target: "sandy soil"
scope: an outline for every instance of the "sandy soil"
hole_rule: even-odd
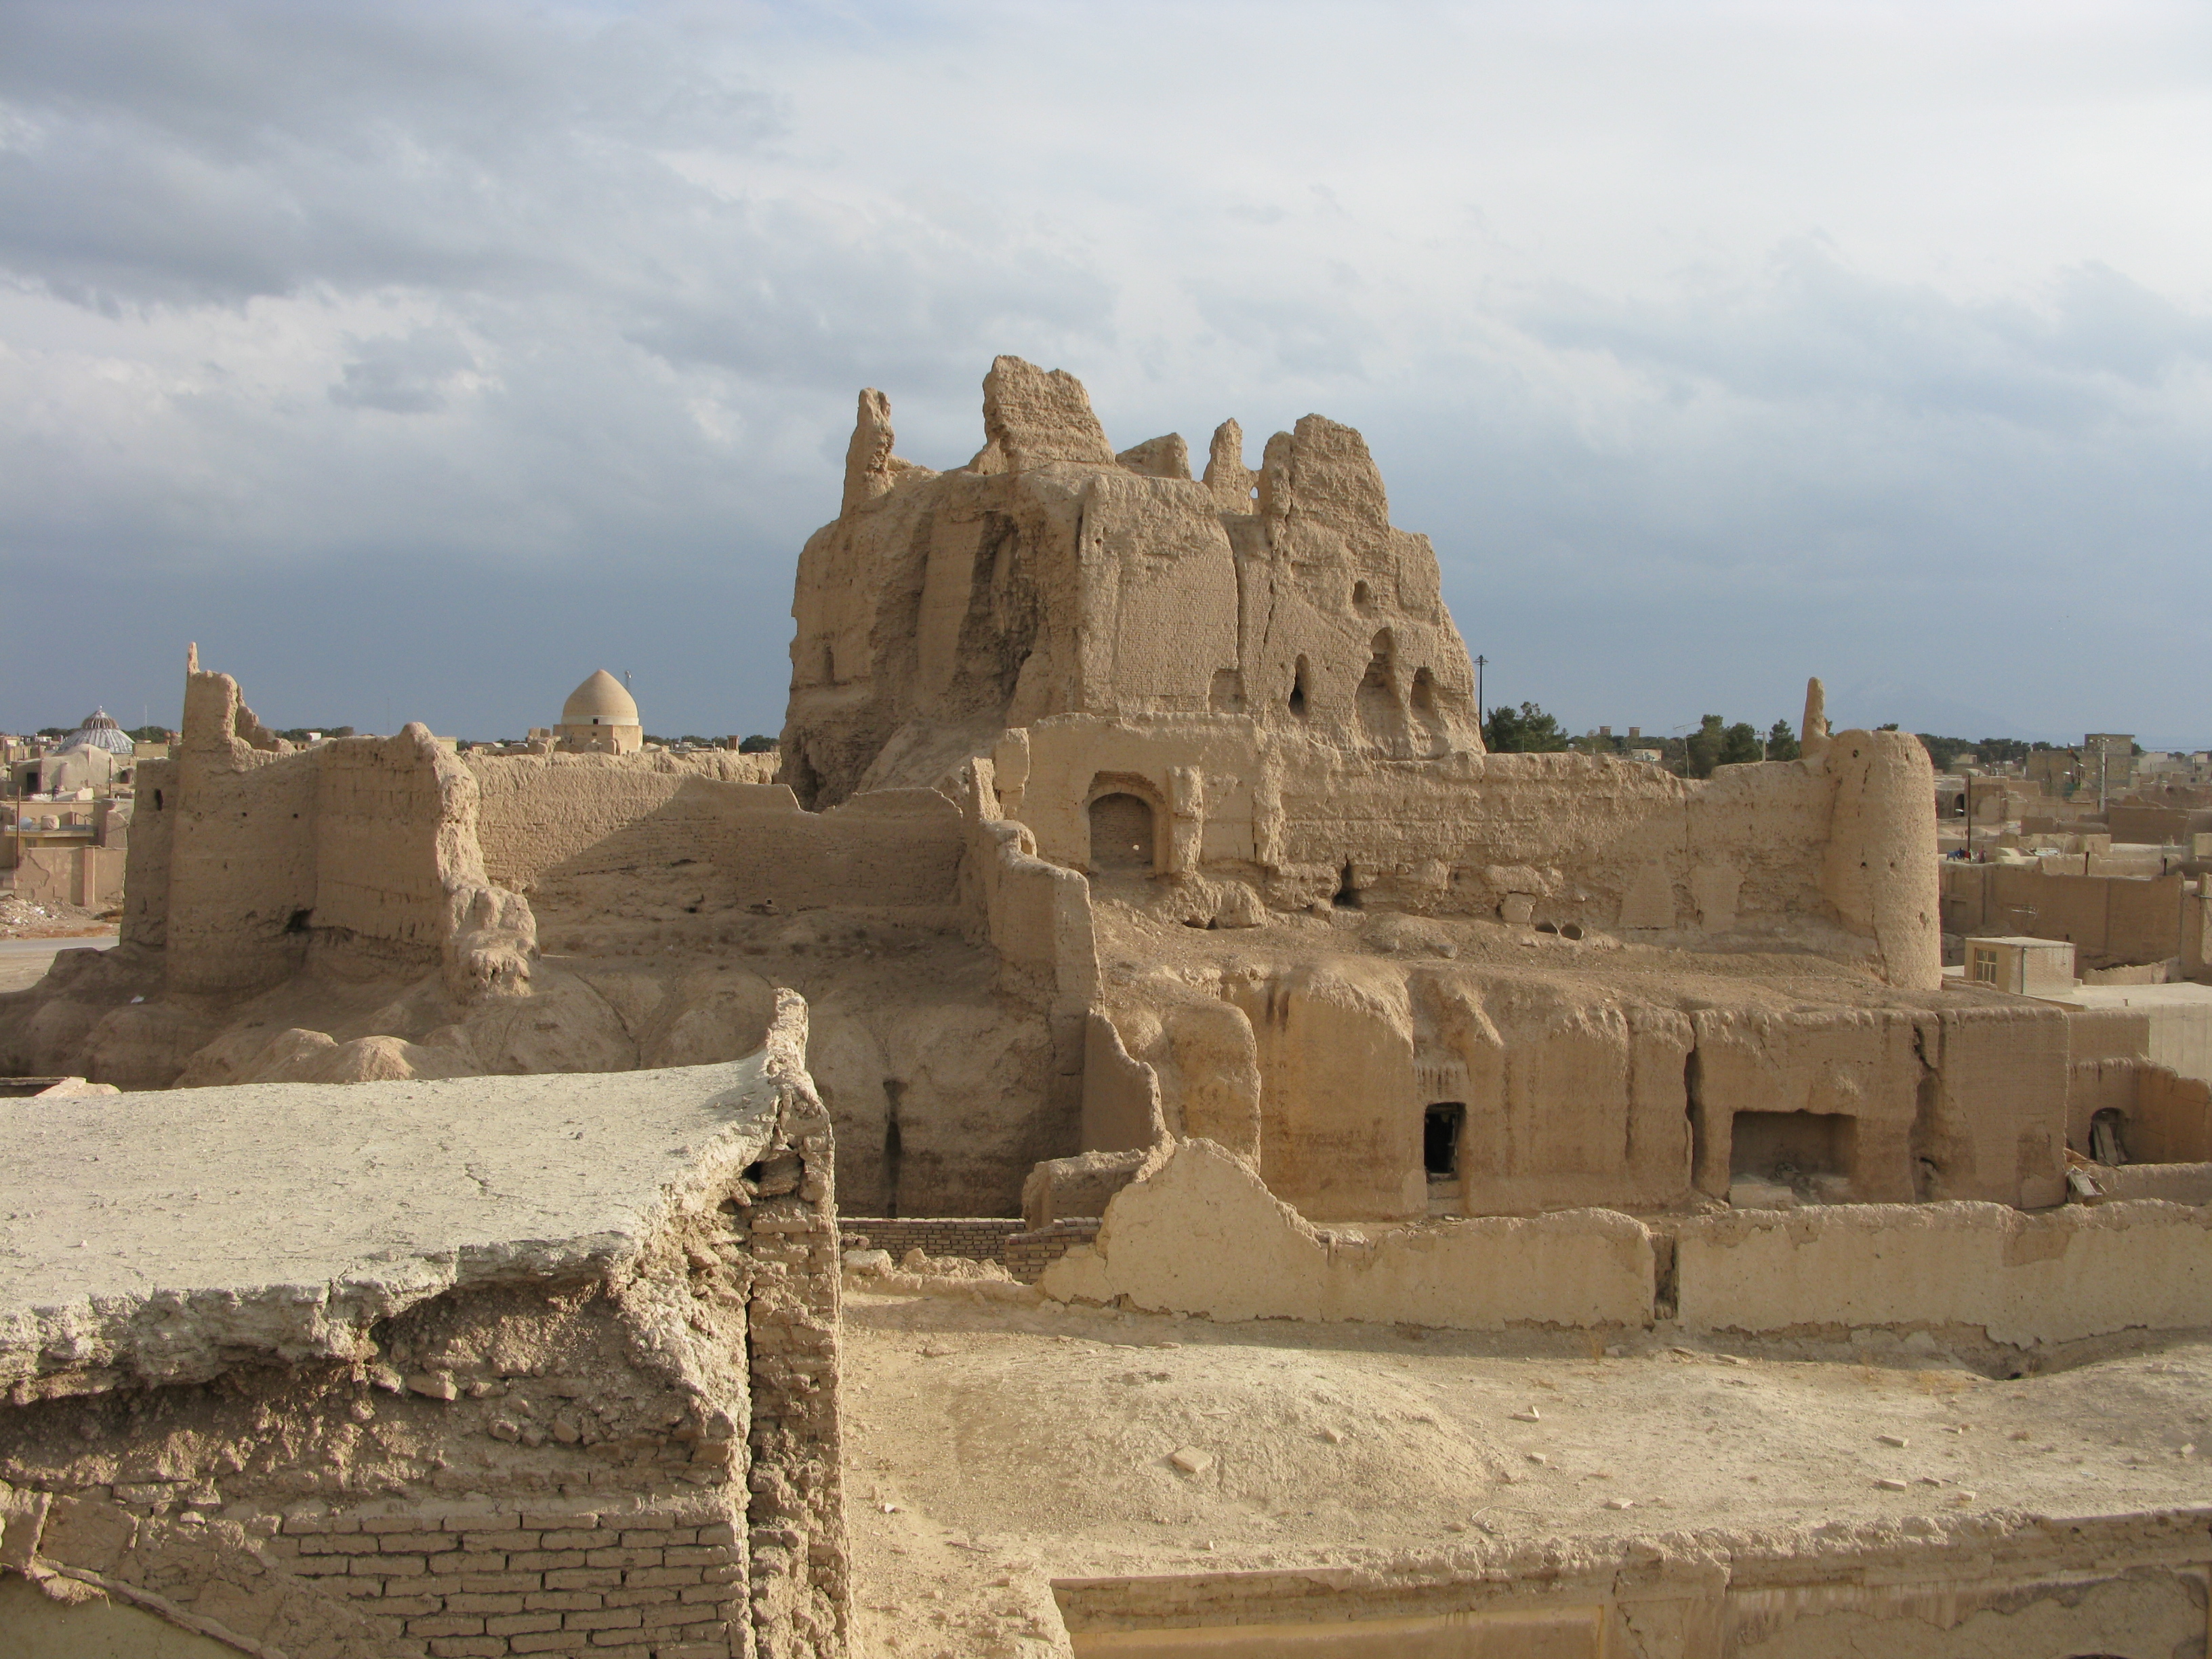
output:
[[[2051,1375],[1993,1381],[1944,1356],[1888,1352],[1875,1364],[1807,1359],[1754,1345],[1733,1353],[1650,1334],[1594,1357],[1586,1341],[1261,1322],[1247,1325],[874,1293],[848,1282],[844,1368],[847,1496],[854,1538],[856,1619],[871,1656],[1065,1654],[1047,1583],[1051,1577],[1319,1565],[1558,1537],[1617,1538],[1708,1528],[1765,1534],[1899,1522],[1940,1512],[2103,1513],[2212,1501],[2212,1340],[2143,1346]],[[1188,1475],[1170,1461],[1187,1449],[1203,1467]]]

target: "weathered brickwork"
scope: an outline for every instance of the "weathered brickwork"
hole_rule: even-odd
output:
[[[896,1261],[915,1248],[930,1256],[1000,1262],[1020,1282],[1033,1283],[1073,1244],[1091,1243],[1102,1224],[1097,1218],[1066,1218],[1037,1231],[1025,1231],[1020,1218],[852,1218],[840,1222],[840,1249],[878,1249],[888,1251]]]
[[[1103,1224],[1098,1218],[1068,1218],[1055,1221],[1041,1229],[1014,1234],[1007,1239],[1004,1261],[1014,1278],[1024,1283],[1036,1283],[1048,1267],[1074,1245],[1092,1243]]]
[[[931,1256],[1005,1262],[1007,1239],[1023,1231],[1024,1224],[1020,1218],[847,1218],[839,1224],[843,1248],[874,1248],[890,1251],[895,1261],[917,1247]]]

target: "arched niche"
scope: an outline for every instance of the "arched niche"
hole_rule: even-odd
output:
[[[1102,774],[1094,781],[1087,806],[1089,836],[1088,867],[1093,873],[1149,873],[1155,870],[1164,829],[1161,805],[1149,781],[1135,777]]]

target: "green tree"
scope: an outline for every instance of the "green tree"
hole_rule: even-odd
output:
[[[1984,737],[1974,745],[1985,765],[2004,763],[2024,763],[2030,752],[2030,746],[2026,741]]]
[[[1702,716],[1698,729],[1686,739],[1686,769],[1690,777],[1700,779],[1708,778],[1720,761],[1722,749],[1726,735],[1726,726],[1722,715],[1709,714]]]
[[[1749,722],[1736,722],[1727,726],[1723,735],[1717,762],[1721,765],[1752,763],[1764,759],[1759,737]]]
[[[1799,738],[1789,721],[1785,719],[1777,720],[1768,732],[1765,740],[1766,758],[1774,761],[1786,761],[1800,758],[1802,752]]]
[[[1483,735],[1486,749],[1494,753],[1562,751],[1569,748],[1569,741],[1555,719],[1532,702],[1523,702],[1517,712],[1508,704],[1493,708],[1485,723]]]
[[[780,738],[758,733],[746,736],[738,744],[738,751],[746,754],[776,752],[780,748]]]
[[[1916,734],[1926,750],[1936,769],[1940,772],[1949,771],[1959,757],[1975,746],[1966,739],[1923,732]]]

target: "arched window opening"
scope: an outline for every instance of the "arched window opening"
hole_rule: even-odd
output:
[[[1333,896],[1332,902],[1336,908],[1359,908],[1362,905],[1362,894],[1355,883],[1353,867],[1348,860],[1341,868],[1339,889]]]
[[[1358,719],[1370,741],[1393,753],[1401,753],[1405,734],[1405,714],[1399,700],[1394,644],[1389,629],[1383,629],[1376,635],[1370,660],[1356,693],[1355,703]]]
[[[1433,676],[1428,668],[1423,667],[1416,672],[1411,689],[1410,701],[1415,714],[1425,719],[1434,719],[1437,711],[1437,687]]]
[[[1139,796],[1126,793],[1113,793],[1101,796],[1092,802],[1089,810],[1091,836],[1091,864],[1093,870],[1152,870],[1154,863],[1154,814],[1152,804]]]
[[[1371,590],[1368,582],[1363,580],[1355,582],[1352,591],[1352,602],[1354,609],[1364,613],[1371,610],[1373,602]]]

